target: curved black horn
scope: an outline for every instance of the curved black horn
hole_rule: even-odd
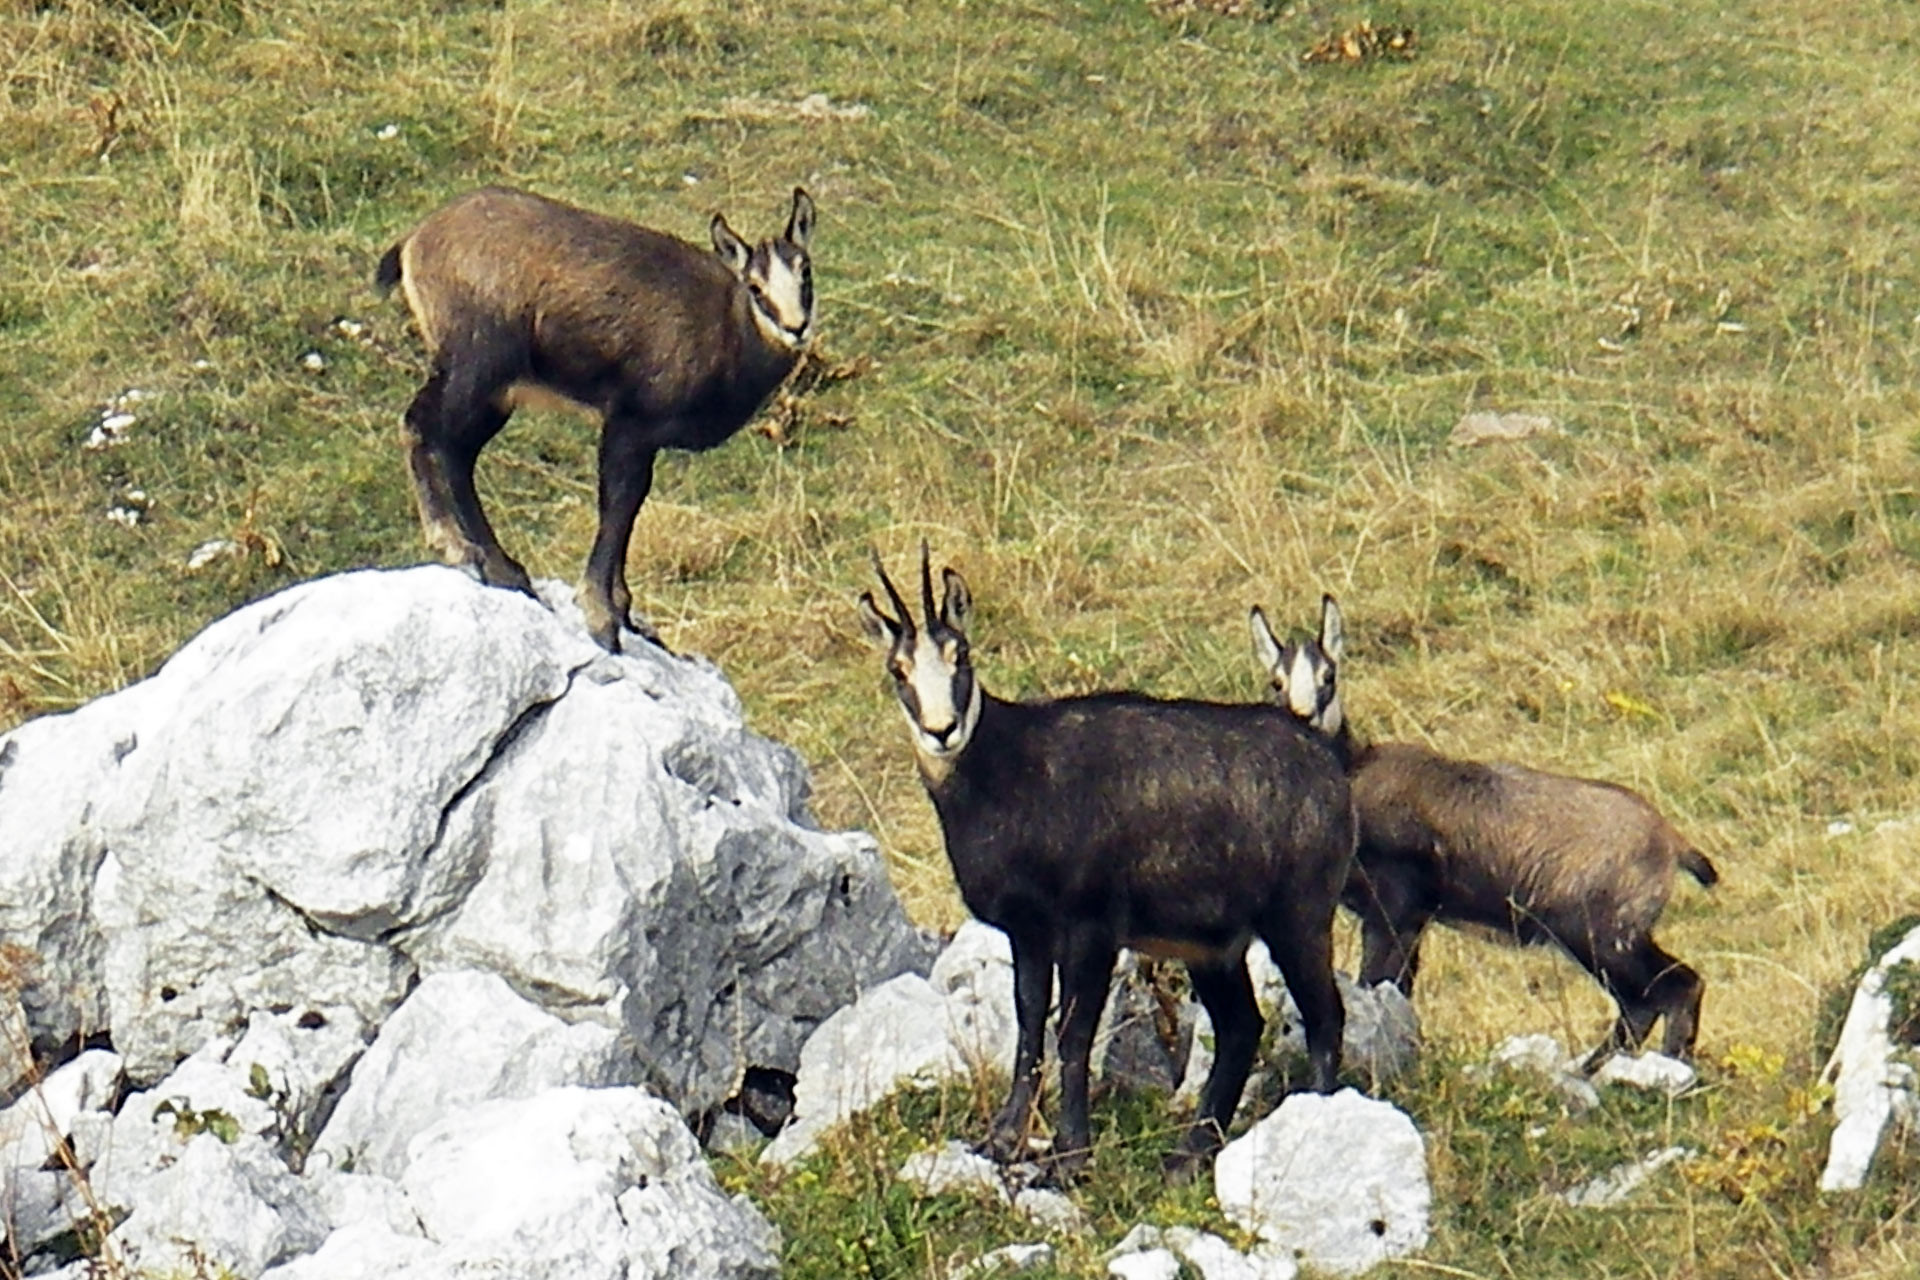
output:
[[[923,537],[921,547],[922,588],[924,616],[929,627],[933,629],[939,616],[935,603],[930,568],[930,552],[928,541]]]
[[[914,630],[913,618],[904,600],[888,576],[876,548],[870,548],[870,555],[874,569],[890,599],[898,615],[898,620],[905,631],[910,632]]]

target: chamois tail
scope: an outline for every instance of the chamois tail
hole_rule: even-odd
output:
[[[1683,847],[1677,854],[1679,865],[1695,878],[1702,886],[1711,887],[1719,881],[1719,873],[1710,860],[1695,848]]]
[[[400,281],[402,276],[401,245],[397,243],[384,254],[378,264],[374,279],[375,287],[383,293],[390,292]]]

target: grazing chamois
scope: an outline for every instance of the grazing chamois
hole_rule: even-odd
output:
[[[1705,983],[1696,972],[1657,945],[1650,936],[1671,895],[1677,866],[1708,887],[1719,880],[1715,867],[1642,796],[1616,784],[1543,772],[1517,765],[1454,760],[1412,743],[1356,744],[1343,712],[1336,678],[1345,632],[1337,603],[1326,595],[1318,638],[1282,646],[1257,605],[1249,613],[1255,653],[1271,680],[1274,698],[1301,721],[1324,733],[1350,772],[1359,827],[1358,854],[1342,900],[1362,921],[1362,983],[1391,980],[1411,996],[1421,934],[1430,921],[1483,927],[1525,945],[1555,944],[1587,970],[1617,1004],[1619,1016],[1607,1040],[1585,1059],[1590,1071],[1617,1050],[1638,1050],[1657,1018],[1666,1017],[1663,1050],[1678,1059],[1692,1056]]]
[[[462,195],[429,216],[383,255],[374,282],[385,291],[398,284],[429,350],[429,374],[404,415],[414,490],[426,539],[452,563],[475,566],[485,583],[533,593],[527,573],[500,545],[478,499],[473,476],[477,455],[521,403],[556,400],[602,419],[598,455],[598,529],[577,595],[590,633],[603,647],[617,652],[623,625],[658,644],[658,634],[631,617],[625,562],[633,523],[651,487],[656,456],[663,447],[702,451],[724,442],[748,420],[794,367],[813,330],[814,296],[808,247],[815,217],[811,199],[796,187],[785,232],[750,249],[716,212],[710,223],[712,253],[671,235],[518,190],[490,187]]]
[[[1215,1028],[1217,1052],[1191,1128],[1168,1164],[1182,1174],[1200,1166],[1219,1147],[1239,1101],[1264,1026],[1243,958],[1253,936],[1264,939],[1302,1013],[1315,1090],[1335,1087],[1345,1015],[1332,971],[1331,925],[1352,854],[1354,830],[1348,782],[1331,748],[1277,707],[1160,699],[1119,692],[1032,702],[1005,702],[982,689],[969,658],[970,591],[958,572],[943,569],[943,601],[936,607],[928,549],[921,544],[922,620],[917,623],[875,554],[873,564],[894,610],[890,617],[867,591],[858,602],[865,629],[887,652],[886,664],[910,729],[918,770],[939,819],[955,880],[970,912],[1008,935],[1014,965],[1017,1046],[1011,1091],[992,1123],[985,1150],[1003,1162],[1023,1156],[1040,1076],[1041,1047],[1057,967],[1060,977],[1061,1118],[1051,1153],[1054,1172],[1069,1179],[1089,1157],[1088,1085],[1090,1048],[1121,946],[1183,961]]]

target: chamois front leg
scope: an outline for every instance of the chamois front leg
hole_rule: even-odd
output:
[[[1053,1175],[1061,1183],[1071,1182],[1088,1163],[1091,1152],[1089,1101],[1092,1042],[1109,993],[1117,950],[1109,934],[1097,927],[1077,927],[1064,939],[1060,961],[1062,1013],[1058,1041],[1061,1086],[1060,1117],[1050,1164]]]
[[[1009,932],[1013,960],[1017,1035],[1016,1055],[1009,1095],[993,1121],[981,1151],[1001,1163],[1012,1163],[1025,1157],[1039,1081],[1045,1024],[1052,997],[1054,959],[1048,937]]]
[[[618,632],[623,625],[657,646],[661,639],[651,626],[636,625],[630,614],[631,594],[626,581],[626,562],[632,529],[641,507],[650,491],[657,452],[646,440],[640,423],[630,418],[609,415],[601,435],[599,453],[599,525],[577,596],[590,634],[604,649],[619,653]]]
[[[1166,1159],[1168,1174],[1183,1183],[1196,1174],[1222,1145],[1245,1087],[1264,1027],[1242,952],[1230,960],[1210,963],[1189,962],[1188,969],[1194,992],[1209,1015],[1215,1038],[1213,1065],[1202,1089],[1193,1124],[1180,1146]]]

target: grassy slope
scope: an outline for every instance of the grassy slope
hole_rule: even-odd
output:
[[[1430,1262],[1485,1275],[1907,1274],[1920,1250],[1906,1161],[1857,1204],[1816,1206],[1810,1192],[1823,1124],[1804,1113],[1822,993],[1858,961],[1867,930],[1915,903],[1911,827],[1920,736],[1910,680],[1920,646],[1915,407],[1916,14],[1817,4],[1410,3],[1370,15],[1419,28],[1418,60],[1362,69],[1301,67],[1300,50],[1365,10],[1298,4],[1266,20],[1157,16],[1144,5],[633,3],[392,6],[228,1],[0,4],[0,723],[68,705],[142,674],[217,613],[302,575],[420,558],[396,431],[420,361],[399,313],[367,286],[377,253],[438,200],[480,181],[516,181],[697,237],[712,208],[761,235],[797,180],[817,197],[825,344],[872,369],[803,403],[796,445],[754,437],[664,465],[633,550],[639,602],[676,646],[712,654],[742,690],[756,723],[814,761],[823,822],[875,829],[918,916],[939,925],[959,919],[935,829],[850,611],[870,543],[900,562],[923,535],[968,575],[979,603],[978,662],[1003,695],[1105,687],[1255,697],[1245,605],[1305,626],[1324,587],[1340,595],[1350,630],[1349,707],[1374,732],[1626,781],[1654,795],[1717,859],[1727,879],[1711,897],[1683,886],[1663,933],[1707,975],[1708,1092],[1670,1108],[1627,1103],[1576,1126],[1524,1091],[1467,1087],[1451,1069],[1512,1030],[1590,1041],[1606,1017],[1601,997],[1563,962],[1439,936],[1422,984],[1435,1066],[1402,1097],[1432,1138],[1441,1221]],[[884,1189],[894,1130],[779,1185],[753,1181],[795,1237],[792,1275],[917,1274],[1014,1231],[989,1211],[921,1204]],[[590,431],[569,419],[528,418],[482,462],[495,523],[538,573],[573,577],[592,531]],[[1671,1140],[1709,1152],[1693,1179],[1667,1175],[1637,1209],[1595,1215],[1558,1210],[1542,1190]],[[1168,1198],[1150,1175],[1155,1110],[1115,1107],[1102,1231],[1150,1211],[1208,1219],[1203,1195]],[[1549,413],[1566,434],[1514,447],[1448,448],[1453,421],[1478,408]],[[104,401],[131,386],[153,392],[123,448],[81,449]],[[865,120],[804,121],[753,108],[813,91],[872,108]],[[909,1104],[916,1128],[969,1132],[972,1099]],[[238,537],[249,554],[187,574],[187,553],[210,537]],[[137,530],[103,519],[130,487],[152,501]]]

